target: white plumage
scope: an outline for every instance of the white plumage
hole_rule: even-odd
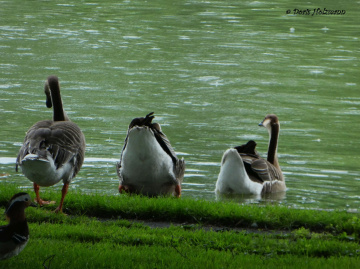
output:
[[[263,188],[263,183],[256,182],[250,179],[245,169],[243,160],[237,150],[233,148],[227,150],[223,155],[221,163],[221,167],[217,182],[216,183],[216,191],[221,193],[236,194],[253,194],[257,195],[260,194]]]
[[[181,183],[184,175],[185,165],[184,160],[179,160],[169,142],[158,123],[152,123],[153,113],[149,113],[145,118],[137,118],[133,119],[129,126],[128,132],[125,143],[117,169],[119,180],[119,192],[139,193],[145,195],[152,196],[173,194],[178,197],[181,195]]]

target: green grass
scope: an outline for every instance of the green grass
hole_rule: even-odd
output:
[[[16,257],[0,262],[0,268],[290,268],[353,268],[360,264],[359,225],[359,215],[342,212],[332,212],[290,209],[282,206],[241,205],[233,203],[198,201],[190,199],[152,198],[137,196],[115,196],[93,195],[70,192],[66,198],[64,207],[67,215],[53,214],[56,205],[39,208],[30,208],[26,210],[31,235],[26,249]],[[4,211],[7,202],[13,194],[20,191],[16,186],[0,183],[0,213]],[[174,224],[166,228],[149,228],[146,221],[166,221]],[[59,200],[60,193],[48,191],[43,187],[42,198]],[[2,219],[0,225],[7,223]]]

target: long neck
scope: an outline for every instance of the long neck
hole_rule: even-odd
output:
[[[59,84],[57,83],[51,83],[50,87],[52,103],[53,107],[53,120],[56,121],[65,121],[66,119],[61,98]]]
[[[269,129],[270,137],[268,149],[267,161],[273,164],[274,166],[279,167],[279,165],[277,155],[277,148],[279,132],[279,124],[274,124],[270,130]]]

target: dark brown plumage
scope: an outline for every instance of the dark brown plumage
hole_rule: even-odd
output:
[[[30,196],[26,193],[22,192],[14,195],[10,200],[7,208],[5,212],[6,217],[9,221],[9,225],[0,226],[0,260],[10,258],[14,256],[19,254],[25,247],[28,241],[29,237],[29,230],[27,222],[25,215],[25,209],[30,205],[32,205]]]

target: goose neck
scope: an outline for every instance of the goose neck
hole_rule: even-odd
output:
[[[51,98],[53,109],[53,120],[56,121],[65,121],[66,119],[64,111],[61,97],[59,84],[57,80],[49,80],[49,85],[51,94]]]
[[[279,166],[277,155],[277,148],[279,133],[279,124],[273,124],[269,130],[270,137],[269,142],[268,150],[267,161],[271,163],[275,166]]]

